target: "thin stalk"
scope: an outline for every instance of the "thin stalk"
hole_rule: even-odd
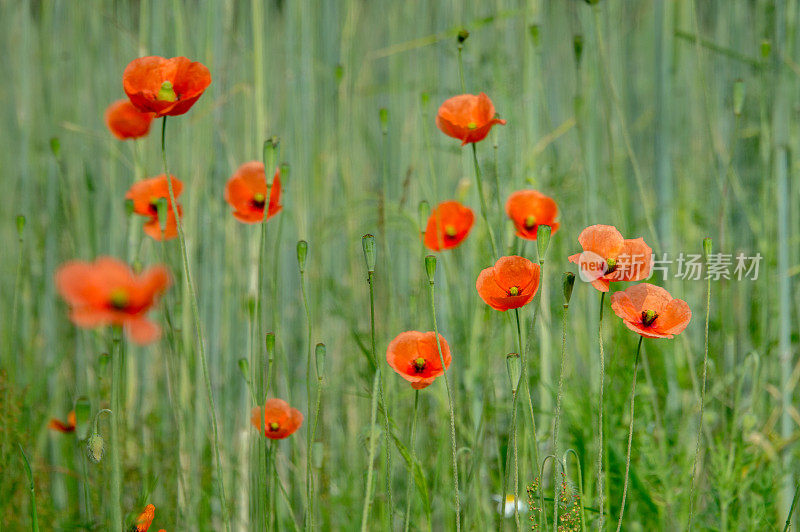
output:
[[[518,530],[522,529],[521,528],[519,517],[519,507],[518,503],[519,499],[519,472],[518,449],[518,443],[515,433],[513,447],[515,467],[514,468],[514,480],[515,486],[514,499],[515,497],[514,508],[515,522]],[[521,362],[525,360],[525,347],[522,340],[522,332],[519,308],[514,309],[515,313],[518,347],[520,352]],[[517,382],[516,388],[518,391],[520,382]],[[520,374],[520,379],[524,378],[522,371]],[[501,503],[505,505],[505,500]]]
[[[517,465],[518,463],[516,451],[517,444],[516,440],[517,406],[517,401],[519,381],[518,380],[516,387],[512,387],[511,421],[509,431],[509,437],[511,440],[511,444],[508,449],[506,455],[506,470],[503,476],[503,484],[502,497],[500,503],[503,516],[505,511],[505,505],[508,492],[508,465],[511,460],[511,453],[514,453],[513,457],[515,461],[514,471],[515,479],[517,476]],[[515,520],[518,531],[520,526],[517,510],[515,511]]]
[[[640,336],[635,357],[633,378],[631,392],[630,407],[631,411],[630,413],[631,417],[629,427],[626,460],[626,465],[623,492],[618,523],[617,528],[617,532],[621,530],[627,493],[629,476],[634,421],[635,391],[637,379],[639,358],[644,337]]]
[[[12,306],[12,314],[10,331],[12,352],[17,353],[18,361],[21,360],[22,353],[18,346],[17,321],[18,323],[19,303],[20,294],[22,287],[22,277],[24,253],[24,246],[23,229],[25,224],[24,217],[20,216],[17,218],[18,230],[19,252],[15,276],[13,301]],[[11,375],[12,381],[16,378],[16,373],[17,369],[22,364],[10,364],[9,360],[9,365],[13,366],[15,372]]]
[[[415,447],[418,411],[419,397],[419,390],[415,390],[414,409],[413,408],[410,444],[409,446],[411,451],[411,464],[406,493],[406,505],[404,521],[404,532],[408,532],[410,521],[411,499],[412,487],[414,483],[414,475],[413,468],[416,461],[416,456]]]
[[[111,492],[111,506],[112,530],[123,531],[122,492],[122,469],[121,465],[122,441],[120,434],[122,403],[122,386],[124,370],[124,342],[122,338],[122,327],[114,326],[112,331],[113,337],[112,373],[111,388],[111,400],[113,415],[111,421],[111,435],[110,456],[112,465]]]
[[[701,438],[703,427],[704,401],[707,379],[707,370],[709,350],[709,333],[710,311],[711,287],[711,279],[709,275],[707,280],[706,295],[706,308],[704,328],[704,356],[702,385],[700,397],[700,407],[698,427],[696,438],[695,453],[693,460],[690,487],[689,515],[688,526],[688,530],[692,528],[695,495],[695,479],[697,462],[700,454]]]
[[[312,349],[311,345],[312,333],[312,326],[305,281],[305,270],[303,265],[300,266],[300,281],[301,291],[307,325],[307,341],[308,351],[307,355],[306,376],[307,400],[310,408],[312,400],[311,377],[311,367]],[[306,530],[313,530],[313,480],[311,470],[312,425],[307,428],[307,435],[306,442],[307,446],[306,459],[306,495],[307,499],[306,518]]]
[[[598,337],[600,357],[599,396],[599,400],[598,407],[599,411],[598,422],[598,451],[597,464],[598,476],[597,481],[598,487],[599,529],[603,531],[605,518],[604,503],[604,484],[603,461],[603,397],[605,372],[604,351],[602,333],[602,328],[603,308],[605,292],[601,292],[598,328]]]
[[[784,525],[783,532],[787,532],[791,524],[791,520],[798,498],[800,495],[800,482],[796,488],[792,500],[788,514]]]
[[[378,368],[373,379],[369,438],[368,467],[366,486],[362,511],[361,531],[366,532],[371,501],[374,464],[376,449],[375,433],[374,428],[377,415],[377,408],[378,390],[380,379],[380,371]]]
[[[443,358],[436,317],[434,281],[432,275],[429,280],[429,289],[432,317],[437,348],[442,366],[448,399],[449,412],[450,418],[450,431],[452,451],[453,476],[454,484],[454,494],[456,510],[456,526],[457,532],[461,531],[461,515],[458,474],[456,437],[455,430],[455,421],[453,400],[446,367]]]
[[[35,491],[35,485],[33,476],[29,461],[20,443],[18,443],[19,448],[24,462],[26,473],[28,479],[31,502],[30,512],[31,516],[31,532],[39,532]]]
[[[493,260],[495,260],[499,257],[494,235],[488,219],[488,210],[484,193],[480,167],[478,162],[476,145],[473,141],[471,144],[476,179],[481,208],[481,214],[487,229],[489,236],[493,254]]]
[[[457,48],[458,52],[458,64],[459,76],[462,93],[466,94],[466,89],[464,73],[463,60],[463,43],[459,43]]]
[[[563,306],[562,329],[562,336],[560,360],[560,365],[555,416],[554,418],[553,439],[553,451],[557,461],[558,459],[558,439],[560,424],[561,407],[563,395],[563,379],[566,355],[567,323],[569,304],[565,303]],[[558,526],[558,503],[560,495],[560,487],[561,483],[558,482],[558,470],[554,467],[554,499],[556,502],[554,510],[554,528]]]
[[[572,449],[568,449],[565,453],[563,461],[565,465],[565,472],[564,477],[566,474],[567,454],[572,453],[575,458],[576,465],[578,470],[578,484],[580,507],[581,528],[581,532],[586,531],[585,512],[585,504],[583,498],[583,485],[582,470],[579,458],[576,452]]]
[[[202,368],[207,397],[210,405],[213,434],[213,443],[217,473],[217,483],[220,494],[223,519],[227,532],[231,530],[230,521],[227,509],[227,500],[225,495],[223,474],[220,456],[218,430],[214,398],[208,368],[205,350],[205,341],[199,313],[199,309],[195,287],[189,266],[187,249],[183,229],[183,225],[178,211],[172,183],[168,169],[166,153],[166,132],[167,116],[163,116],[162,124],[161,147],[163,165],[167,180],[171,207],[176,221],[185,279],[190,293],[190,301],[198,343],[198,347]]]

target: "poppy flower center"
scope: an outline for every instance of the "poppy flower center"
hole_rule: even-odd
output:
[[[115,309],[120,310],[124,310],[128,306],[129,300],[129,296],[127,292],[123,289],[119,288],[112,291],[109,296],[109,302],[111,306]]]
[[[157,100],[162,101],[173,102],[178,100],[177,96],[170,81],[164,81],[161,86],[159,91],[157,95]]]
[[[259,209],[263,209],[265,205],[266,199],[264,194],[260,193],[256,193],[253,198],[252,202],[253,206]]]
[[[520,291],[520,290],[517,286],[513,286],[508,290],[508,294],[511,296],[515,296],[519,295]]]
[[[446,226],[445,227],[445,233],[447,236],[452,238],[456,236],[457,232],[456,228],[452,225],[448,225]]]
[[[268,426],[269,430],[272,432],[278,431],[280,427],[279,423],[277,422],[270,422]]]
[[[467,128],[471,130],[477,129],[477,123],[473,122],[471,122],[467,124]]]
[[[157,207],[159,198],[155,197],[151,197],[149,202],[148,209],[151,214],[156,215],[158,214],[158,209]]]
[[[526,217],[524,224],[527,229],[532,229],[536,224],[536,220],[534,216],[530,215]]]
[[[613,258],[610,258],[606,260],[607,266],[605,273],[606,274],[608,274],[614,272],[617,268],[617,260]]]
[[[413,362],[414,367],[417,373],[421,372],[425,369],[426,365],[426,361],[423,357],[419,357],[413,361]]]
[[[647,310],[642,312],[642,322],[644,326],[650,326],[657,319],[658,315],[655,311],[651,310]]]

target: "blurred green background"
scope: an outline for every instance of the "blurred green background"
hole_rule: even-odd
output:
[[[365,488],[373,370],[369,360],[369,299],[360,236],[372,232],[377,238],[376,303],[377,354],[382,363],[387,343],[403,330],[432,330],[421,243],[418,203],[458,199],[476,211],[476,228],[460,248],[440,253],[436,281],[439,330],[450,343],[464,530],[513,529],[515,520],[498,518],[492,496],[501,493],[511,401],[504,355],[517,349],[513,322],[484,306],[473,286],[479,271],[493,263],[473,175],[471,151],[435,129],[434,116],[441,101],[460,93],[456,32],[470,30],[462,52],[467,93],[486,92],[507,122],[477,146],[493,229],[507,252],[521,249],[500,206],[515,189],[534,188],[558,201],[561,228],[553,237],[544,267],[540,317],[531,330],[535,303],[524,309],[539,454],[550,454],[561,337],[561,277],[584,226],[614,224],[627,237],[644,237],[658,255],[701,254],[703,237],[712,237],[716,253],[763,255],[757,280],[721,280],[712,282],[708,381],[694,504],[693,530],[775,530],[785,523],[795,488],[799,413],[796,408],[798,291],[792,287],[800,268],[800,191],[796,177],[800,2],[790,0],[561,0],[429,1],[354,0],[237,2],[232,0],[48,1],[0,0],[0,164],[3,188],[0,229],[6,259],[0,262],[0,465],[0,529],[29,530],[29,494],[18,442],[32,460],[40,526],[45,530],[107,530],[109,462],[89,463],[78,438],[46,430],[49,417],[64,418],[80,395],[89,398],[93,413],[109,404],[111,332],[76,330],[53,287],[53,270],[66,259],[128,255],[128,226],[134,224],[131,262],[145,266],[164,261],[182,278],[177,240],[162,246],[139,233],[140,219],[125,216],[124,194],[135,178],[162,174],[158,121],[144,140],[119,142],[102,122],[106,106],[124,96],[120,76],[130,60],[143,55],[185,56],[209,66],[213,83],[188,114],[170,120],[166,138],[170,171],[185,183],[182,202],[190,262],[197,286],[220,428],[224,478],[234,530],[258,530],[260,438],[248,423],[252,402],[237,362],[251,353],[249,305],[256,296],[259,227],[237,223],[222,196],[226,181],[241,163],[260,159],[264,138],[280,137],[280,161],[288,164],[282,212],[268,223],[264,328],[277,334],[276,392],[306,415],[305,427],[277,446],[277,467],[287,492],[278,496],[276,526],[281,531],[304,526],[306,431],[312,415],[306,396],[307,333],[294,248],[300,238],[309,242],[307,274],[313,342],[328,346],[314,466],[317,529],[358,530]],[[220,530],[222,510],[214,479],[210,421],[185,285],[176,282],[160,307],[170,309],[176,334],[146,348],[129,347],[126,361],[122,504],[130,522],[147,502],[157,506],[154,530]],[[695,316],[685,333],[672,340],[646,340],[640,375],[625,530],[679,530],[687,526],[704,354],[705,280],[679,280],[675,263],[658,283],[689,303]],[[583,493],[588,527],[596,522],[597,391],[598,387],[597,291],[578,281],[569,311],[561,443],[580,457],[583,487],[570,457],[570,491]],[[442,381],[421,392],[417,453],[424,479],[412,492],[412,529],[454,530],[447,395]],[[635,336],[606,306],[604,325],[606,360],[607,526],[616,524],[624,474]],[[376,456],[371,529],[401,528],[409,471],[398,445],[391,446],[394,509],[389,509],[383,448]],[[393,435],[408,448],[414,395],[407,383],[383,364],[384,391]],[[520,413],[520,458],[529,457],[534,436],[523,408]],[[551,460],[540,483],[552,513]],[[519,480],[524,488],[538,477],[528,459]],[[250,362],[262,380],[263,359]],[[527,243],[525,256],[536,258],[535,244]],[[27,221],[19,239],[16,215]]]

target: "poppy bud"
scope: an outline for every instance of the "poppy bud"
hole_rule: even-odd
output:
[[[86,448],[87,455],[90,460],[95,463],[99,463],[103,459],[104,453],[104,439],[99,433],[93,432],[89,437],[87,441]]]
[[[708,238],[704,238],[703,242],[703,246],[704,254],[707,261],[711,253],[712,249],[712,239],[707,237]]]
[[[427,255],[424,260],[425,262],[425,267],[428,279],[430,284],[434,284],[434,277],[436,269],[437,261],[436,257],[433,255]]]
[[[563,277],[563,281],[564,307],[567,308],[569,304],[573,290],[575,281],[575,275],[570,272],[566,272]]]
[[[306,260],[308,248],[308,243],[304,240],[300,240],[297,244],[297,257],[299,268],[301,273],[304,273],[305,271]]]
[[[381,130],[382,134],[386,135],[388,132],[388,110],[385,108],[379,108],[379,115]]]
[[[457,35],[457,40],[459,44],[463,44],[466,41],[470,34],[468,30],[464,29],[460,29]]]
[[[576,64],[580,65],[582,57],[583,47],[583,37],[580,33],[573,36],[573,48]]]
[[[519,354],[515,353],[509,353],[506,358],[507,370],[510,383],[513,395],[517,392],[517,388],[521,377],[521,359]]]
[[[250,381],[250,377],[249,361],[245,358],[239,358],[238,363],[239,369],[245,381],[249,383]]]
[[[763,40],[762,40],[760,48],[761,54],[763,58],[768,58],[771,52],[771,49],[772,45],[770,41],[766,39],[765,39]]]
[[[420,227],[424,228],[427,224],[427,221],[430,215],[430,206],[428,202],[424,200],[419,202],[418,210]]]
[[[91,405],[87,397],[81,396],[76,400],[75,407],[75,418],[76,434],[79,440],[82,440],[86,438],[89,431],[91,414]]]
[[[741,113],[745,97],[745,85],[743,80],[739,79],[734,82],[733,93],[733,111],[736,116],[742,115]]]
[[[533,24],[529,26],[529,32],[533,41],[534,47],[538,47],[540,40],[540,29],[538,24]]]
[[[374,236],[370,234],[367,234],[362,237],[362,248],[368,272],[373,273],[375,270],[376,259],[375,242]]]
[[[24,215],[18,215],[16,218],[16,226],[18,235],[20,240],[22,239],[24,229],[26,221],[26,219]]]
[[[540,265],[544,263],[549,244],[552,228],[548,225],[537,225],[537,244],[539,261]]]
[[[317,376],[320,381],[323,379],[325,370],[326,352],[326,346],[322,343],[317,343],[315,350],[315,362],[316,366]]]
[[[265,341],[266,350],[268,355],[271,360],[274,354],[275,348],[275,334],[271,332],[266,334]]]

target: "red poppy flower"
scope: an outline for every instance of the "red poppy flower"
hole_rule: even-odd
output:
[[[424,243],[428,249],[435,251],[457,247],[468,235],[474,223],[474,215],[471,209],[456,201],[444,201],[431,211],[425,232]]]
[[[134,526],[132,528],[132,532],[147,532],[152,523],[154,519],[155,511],[155,506],[152,504],[148,504],[145,508],[143,512],[138,516]]]
[[[110,105],[105,112],[105,121],[108,128],[114,136],[121,140],[132,139],[142,137],[148,134],[151,123],[154,117],[153,113],[140,111],[128,100],[118,100]]]
[[[137,275],[124,263],[112,257],[100,257],[94,262],[72,261],[62,265],[55,274],[55,283],[58,291],[71,307],[70,318],[78,327],[87,328],[109,325],[123,326],[128,336],[137,344],[146,344],[154,341],[159,337],[160,329],[158,325],[148,320],[146,314],[170,284],[170,275],[164,266],[155,266]]]
[[[605,292],[609,291],[609,283],[613,281],[636,281],[648,278],[652,269],[652,249],[646,244],[642,238],[632,239],[624,239],[615,227],[606,225],[593,225],[583,230],[578,239],[584,251],[569,257],[569,261],[579,265],[579,274],[583,280],[589,282],[600,291]]]
[[[551,233],[555,233],[560,225],[555,221],[558,211],[557,205],[553,199],[535,190],[522,190],[511,193],[506,204],[506,213],[513,222],[516,229],[516,235],[522,238],[535,241],[537,237],[537,230],[539,225],[546,225],[551,227]]]
[[[241,165],[227,183],[224,196],[225,200],[234,208],[233,215],[240,221],[246,223],[258,223],[264,221],[264,210],[266,202],[267,187],[264,163],[253,161]],[[270,192],[269,205],[267,215],[267,220],[283,209],[280,203],[281,185],[280,180],[280,172],[277,168],[273,177],[273,182]]]
[[[496,310],[505,311],[521,307],[530,302],[538,290],[540,277],[540,267],[524,257],[516,256],[508,256],[499,258],[494,266],[485,269],[479,274],[476,284],[477,291],[484,302]]]
[[[123,74],[123,87],[132,104],[143,112],[154,112],[156,117],[180,115],[186,113],[199,98],[211,82],[210,72],[203,64],[191,61],[184,57],[166,58],[154,56],[137,58],[129,63]]]
[[[133,201],[133,211],[137,214],[150,218],[143,226],[146,234],[156,240],[168,240],[178,237],[176,220],[171,205],[166,174],[162,174],[156,177],[145,179],[135,183],[126,194],[126,199]],[[165,228],[162,234],[158,219],[157,202],[162,198],[167,200],[167,218]],[[170,176],[176,201],[182,192],[183,186],[182,182],[173,176]],[[177,205],[179,216],[182,216],[182,207]]]
[[[283,439],[294,433],[301,425],[304,418],[302,413],[298,410],[289,406],[287,402],[283,400],[274,398],[267,400],[263,408],[264,416],[263,427],[264,425],[264,434],[267,438],[274,439]],[[261,430],[261,426],[262,407],[256,406],[251,411],[251,424],[259,430]]]
[[[436,119],[436,125],[442,132],[451,137],[461,140],[463,145],[478,142],[484,139],[495,124],[505,125],[506,121],[495,117],[496,113],[493,103],[485,93],[482,92],[478,95],[464,94],[453,97],[445,101],[439,108]]]
[[[449,346],[443,336],[439,334],[439,342],[441,349],[441,359],[440,357],[434,332],[407,331],[400,334],[394,338],[387,348],[387,362],[398,374],[411,383],[413,389],[422,389],[433,383],[435,379],[443,374],[445,369],[449,368],[451,361],[451,355]],[[442,365],[442,358],[444,362],[444,369]]]
[[[681,333],[687,326],[691,318],[691,310],[685,301],[673,298],[666,289],[647,283],[642,283],[631,286],[623,291],[618,291],[611,295],[611,306],[615,313],[621,318],[629,329],[645,337],[652,338],[671,338],[675,335]]]
[[[76,415],[74,410],[68,413],[67,422],[65,423],[55,418],[53,418],[49,421],[48,428],[64,433],[71,433],[75,431],[76,427]]]

